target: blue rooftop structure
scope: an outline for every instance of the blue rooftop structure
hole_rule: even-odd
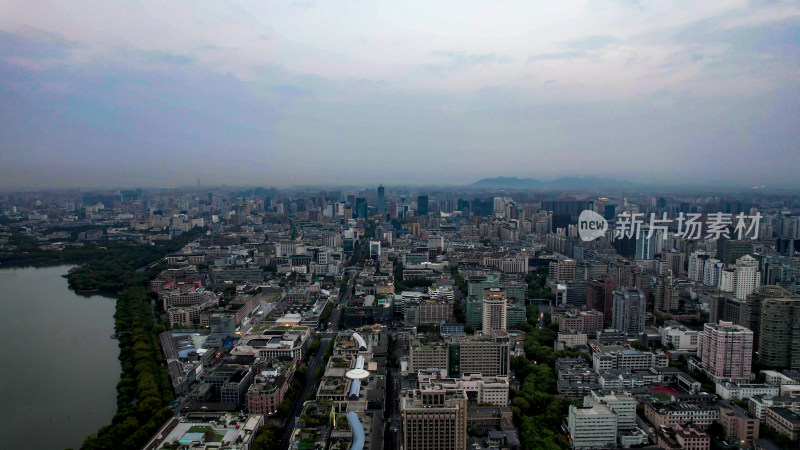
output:
[[[353,411],[347,412],[347,418],[351,428],[353,435],[353,439],[349,450],[363,450],[365,441],[365,436],[364,429],[358,418],[357,414]]]
[[[351,382],[350,390],[348,396],[351,399],[358,399],[361,383],[361,379],[356,379]]]

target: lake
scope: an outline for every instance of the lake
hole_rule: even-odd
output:
[[[116,386],[121,373],[118,342],[110,338],[114,331],[115,300],[101,295],[81,296],[68,289],[67,280],[62,277],[72,266],[0,269],[0,340],[4,347],[0,355],[0,447],[5,448],[35,448],[48,449],[79,448],[86,436],[111,421],[116,409]]]

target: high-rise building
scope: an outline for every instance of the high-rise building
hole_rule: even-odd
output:
[[[641,290],[626,288],[613,293],[613,307],[614,311],[612,321],[612,327],[630,335],[638,336],[644,332],[646,317],[646,296]]]
[[[746,240],[724,240],[722,247],[722,254],[717,256],[721,258],[722,262],[729,265],[732,264],[740,258],[753,252],[753,241],[748,239]]]
[[[376,203],[378,213],[386,213],[386,208],[385,189],[381,184],[377,190],[377,205]]]
[[[760,286],[761,274],[758,270],[759,264],[758,260],[749,255],[746,255],[736,260],[737,267],[735,271],[735,298],[744,299],[758,287]]]
[[[564,306],[572,308],[582,308],[586,305],[588,296],[588,286],[586,281],[576,281],[566,281],[562,283],[558,283],[556,287],[556,304],[559,306]]]
[[[706,262],[710,259],[710,255],[708,252],[700,251],[695,251],[689,256],[688,273],[688,277],[693,280],[703,282],[704,280],[705,268]]]
[[[558,214],[570,216],[571,219],[577,220],[577,218],[583,210],[587,209],[587,201],[569,200],[553,200],[551,201],[543,201],[541,209],[545,211],[549,211]]]
[[[716,381],[724,380],[737,382],[750,380],[753,348],[753,335],[752,331],[742,326],[723,321],[718,324],[706,323],[700,334],[698,345],[698,354],[703,370]]]
[[[429,211],[429,199],[427,195],[419,195],[417,198],[417,205],[416,216],[427,216]]]
[[[603,314],[603,323],[604,327],[608,327],[612,325],[613,309],[613,294],[614,286],[612,280],[605,279],[603,280],[591,280],[587,282],[587,308],[597,310]]]
[[[674,249],[667,251],[663,251],[661,255],[662,262],[665,264],[665,268],[670,271],[673,277],[677,277],[685,273],[684,268],[685,254]]]
[[[636,236],[636,248],[634,257],[637,259],[647,260],[654,259],[656,254],[660,252],[663,245],[663,233],[656,229],[652,234],[646,229],[641,229]]]
[[[497,332],[506,331],[507,321],[507,297],[505,289],[500,287],[493,287],[484,289],[482,319],[482,330],[484,335],[490,335],[493,331]]]
[[[736,299],[721,294],[719,295],[712,295],[709,299],[709,323],[717,323],[721,321],[731,322],[735,324],[742,324],[743,305],[744,301]]]
[[[783,303],[769,306],[771,314],[782,308],[791,308],[795,301],[800,301],[800,297],[792,294],[779,286],[761,286],[748,295],[743,305],[740,323],[752,330],[754,337],[754,348],[761,358],[761,345],[774,346],[778,342],[785,342],[785,333],[790,333],[796,337],[800,337],[800,333],[796,334],[789,328],[775,329],[775,323],[770,323],[765,327],[763,323],[763,317],[765,310],[765,306],[773,300],[785,299],[790,300],[789,304]],[[770,359],[778,359],[776,351],[769,350]],[[784,351],[794,351],[791,347],[787,346]],[[790,320],[789,316],[782,320]],[[779,317],[771,320],[781,320]],[[800,353],[800,347],[796,350]]]
[[[662,312],[669,313],[678,309],[679,305],[679,292],[678,287],[674,285],[671,277],[662,276],[657,279],[654,291],[655,291],[655,301],[654,308]]]
[[[414,390],[401,399],[400,405],[401,415],[403,422],[404,448],[408,450],[465,450],[467,445],[467,397],[464,390],[450,389],[423,388]]]
[[[792,369],[800,369],[800,296],[787,296],[782,298],[765,298],[762,304],[761,315],[760,340],[758,354],[758,361],[772,367],[780,367]]]
[[[447,372],[449,377],[459,378],[464,374],[471,374],[480,373],[486,376],[508,376],[510,369],[510,335],[506,332],[498,333],[494,332],[490,335],[476,336],[450,336],[446,339],[447,349]]]
[[[617,205],[613,204],[606,204],[604,207],[604,215],[603,215],[605,219],[611,221],[611,220],[615,220],[616,216]]]
[[[366,198],[359,197],[355,199],[355,208],[354,212],[356,218],[367,218],[367,202]]]

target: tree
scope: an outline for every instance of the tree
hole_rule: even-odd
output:
[[[255,433],[252,449],[255,450],[281,450],[281,438],[280,434],[281,430],[278,426],[272,423],[268,423],[258,428]]]

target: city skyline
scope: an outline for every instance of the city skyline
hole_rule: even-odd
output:
[[[704,180],[796,188],[798,160],[799,6],[769,2],[709,2],[674,5],[511,3],[502,7],[476,4],[354,5],[341,2],[267,5],[256,2],[233,6],[196,2],[192,6],[90,2],[34,4],[11,2],[0,5],[0,190],[119,186],[192,185],[199,176],[208,185],[273,185],[357,183],[466,185],[484,177],[511,176],[551,179],[563,176],[598,176],[640,183],[677,185]]]

